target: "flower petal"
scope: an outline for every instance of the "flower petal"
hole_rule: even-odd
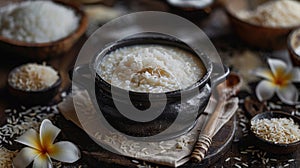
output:
[[[261,101],[270,99],[274,95],[276,87],[270,82],[265,80],[262,81],[257,85],[256,90],[256,94],[257,98]]]
[[[63,141],[55,143],[49,151],[49,153],[48,153],[50,157],[59,161],[63,162],[72,163],[78,160],[81,156],[80,157],[80,152],[79,150],[73,143],[65,141]]]
[[[43,147],[49,147],[47,146],[52,145],[55,139],[59,133],[60,131],[60,129],[52,124],[50,120],[46,119],[41,123],[40,130],[40,140]]]
[[[53,166],[52,167],[52,162],[50,158],[47,154],[41,154],[37,156],[34,160],[33,164],[33,168],[52,168]]]
[[[25,132],[25,133],[15,140],[15,141],[28,146],[38,150],[42,149],[41,148],[39,137],[38,133],[33,129],[30,129]]]
[[[285,87],[279,88],[278,88],[276,92],[277,92],[277,94],[281,101],[287,104],[294,105],[296,102],[297,104],[298,96],[298,91],[296,87],[294,85],[290,84]]]
[[[16,168],[25,168],[39,155],[39,151],[36,150],[28,147],[26,147],[22,149],[13,160],[13,166]]]
[[[269,58],[268,61],[268,63],[271,69],[273,74],[276,75],[278,71],[279,70],[283,70],[288,71],[287,67],[288,68],[287,64],[283,61],[278,59],[273,59]]]
[[[267,79],[271,81],[273,80],[273,76],[272,71],[268,70],[270,69],[266,69],[258,68],[260,69],[255,69],[257,70],[253,71],[254,75],[259,76],[257,77],[261,77]]]
[[[292,81],[295,82],[300,82],[300,68],[296,67],[294,67],[291,72],[292,74]]]

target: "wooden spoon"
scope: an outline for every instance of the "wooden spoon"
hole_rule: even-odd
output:
[[[220,114],[224,111],[224,107],[226,103],[227,98],[231,97],[231,96],[235,95],[241,86],[242,81],[240,77],[236,74],[232,73],[227,77],[226,81],[220,84],[216,87],[218,94],[218,101],[217,106],[216,106],[214,111],[206,124],[204,128],[201,132],[195,145],[194,150],[191,155],[191,160],[195,162],[201,162],[204,158],[212,142],[212,138],[215,132],[217,124],[218,124]]]

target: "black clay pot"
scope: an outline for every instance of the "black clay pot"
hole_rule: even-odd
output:
[[[101,112],[108,123],[117,130],[127,135],[135,137],[148,137],[158,135],[164,131],[169,138],[180,135],[190,130],[195,124],[197,119],[204,110],[209,100],[211,93],[211,88],[212,82],[217,82],[209,80],[212,74],[213,65],[208,56],[203,54],[199,55],[191,48],[186,44],[170,36],[154,33],[145,33],[147,34],[140,35],[122,40],[111,44],[102,50],[94,58],[90,63],[90,65],[85,65],[77,67],[74,70],[73,75],[82,76],[86,74],[95,74],[92,85],[95,85],[94,90],[90,90],[90,95],[95,95],[95,99],[94,104],[99,107]],[[182,90],[178,90],[162,93],[155,93],[135,92],[126,90],[113,86],[105,81],[98,75],[95,69],[106,55],[112,51],[126,46],[139,45],[143,45],[145,44],[154,44],[177,47],[187,51],[199,57],[205,66],[206,70],[205,75],[193,85]],[[133,108],[133,107],[143,112],[150,108],[154,109],[154,111],[159,111],[164,104],[166,102],[164,109],[157,117],[150,121],[138,121],[128,117],[120,111]],[[87,79],[79,81],[75,81],[88,89]],[[227,69],[226,73],[218,78],[217,80],[221,80],[225,78],[229,71]],[[149,95],[151,99],[151,103],[149,100]],[[148,115],[145,112],[143,115]]]

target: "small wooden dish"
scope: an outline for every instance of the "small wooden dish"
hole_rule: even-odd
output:
[[[242,10],[246,10],[250,9],[250,6],[247,0],[231,0],[225,4],[225,10],[229,19],[230,22],[235,32],[240,39],[251,46],[257,48],[268,50],[275,50],[282,49],[286,48],[286,43],[287,37],[290,32],[298,26],[290,27],[267,27],[254,24],[241,19],[236,15],[237,12]],[[253,6],[257,6],[260,4],[258,3]],[[254,1],[250,0],[254,3],[258,1]]]
[[[57,81],[49,87],[46,88],[41,90],[35,91],[28,91],[22,90],[13,86],[10,81],[9,79],[11,78],[13,73],[15,73],[18,69],[20,67],[16,67],[9,73],[8,78],[8,90],[12,97],[13,96],[18,101],[24,105],[28,106],[39,105],[45,105],[49,104],[58,93],[60,87],[62,82],[61,77],[62,76],[58,75],[59,77]]]
[[[71,48],[75,43],[85,32],[87,28],[88,24],[88,20],[87,15],[83,12],[85,11],[81,10],[79,5],[70,1],[53,0],[54,2],[62,5],[72,9],[75,11],[76,15],[80,17],[79,25],[78,25],[77,29],[66,37],[53,42],[41,43],[29,43],[21,41],[19,41],[0,36],[0,49],[1,49],[7,52],[15,55],[19,57],[23,57],[32,59],[33,60],[44,60],[44,59],[52,57],[57,56],[66,52],[71,49]]]
[[[293,64],[293,65],[298,66],[300,66],[300,28],[298,28],[291,32],[289,36],[288,35],[287,45],[290,57]],[[296,49],[299,48],[299,52],[297,54]]]
[[[276,154],[285,154],[292,153],[300,149],[300,141],[295,142],[287,144],[281,144],[268,141],[260,137],[258,137],[251,129],[250,134],[255,140],[257,147],[258,147],[264,151]],[[292,118],[296,124],[300,125],[300,119],[297,117],[283,112],[277,111],[275,112],[271,111],[273,112],[268,112],[260,113],[254,116],[251,120],[252,121],[254,121],[258,119],[262,119],[281,118]]]
[[[192,4],[188,4],[188,2],[183,0],[166,0],[167,3],[171,12],[184,17],[193,21],[197,21],[202,18],[204,18],[210,14],[215,3],[215,0],[211,0],[211,1],[204,3],[206,4],[201,5],[201,2],[197,1],[199,2]]]

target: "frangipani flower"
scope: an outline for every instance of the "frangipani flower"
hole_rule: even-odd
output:
[[[65,141],[58,142],[54,144],[53,143],[60,131],[60,129],[53,125],[50,120],[46,119],[42,121],[40,128],[40,135],[34,129],[30,129],[17,139],[16,141],[25,145],[29,146],[22,149],[13,160],[13,166],[16,168],[26,168],[33,160],[33,168],[52,168],[52,163],[51,158],[63,162],[72,163],[76,161],[80,158],[80,151],[73,143]]]
[[[275,92],[276,93],[280,100],[285,103],[291,105],[296,103],[298,99],[298,91],[296,87],[291,83],[294,82],[300,82],[300,69],[296,67],[289,66],[284,62],[282,60],[276,59],[268,59],[268,62],[270,69],[260,69],[256,70],[255,74],[260,77],[265,78],[265,80],[263,80],[257,85],[256,90],[256,94],[258,98],[260,101],[267,100],[274,96]]]

